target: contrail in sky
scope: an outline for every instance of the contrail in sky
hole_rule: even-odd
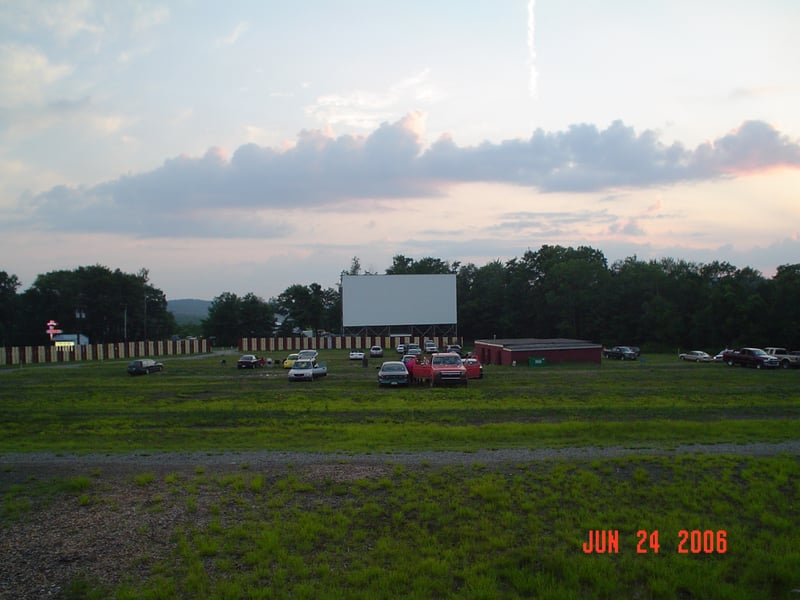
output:
[[[529,92],[532,98],[537,98],[537,82],[538,74],[536,70],[535,33],[535,18],[534,14],[535,8],[535,0],[529,0],[527,8],[528,14],[527,41],[529,56],[530,75],[529,88]]]

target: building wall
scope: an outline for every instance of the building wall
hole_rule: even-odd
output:
[[[475,355],[482,363],[493,364],[512,365],[515,361],[518,366],[527,366],[530,358],[544,357],[547,363],[555,364],[569,362],[587,362],[597,364],[601,364],[602,347],[586,348],[580,347],[555,350],[551,349],[534,349],[516,350],[512,348],[507,348],[500,345],[480,342],[475,343]]]

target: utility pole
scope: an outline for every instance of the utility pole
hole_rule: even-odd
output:
[[[144,337],[144,341],[147,341],[147,292],[145,288],[144,299],[144,321],[143,325]]]

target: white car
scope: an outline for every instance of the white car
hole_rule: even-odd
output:
[[[694,350],[679,354],[679,359],[681,360],[695,362],[712,362],[713,358],[708,354],[705,351]]]
[[[288,376],[288,381],[310,381],[327,375],[327,368],[325,363],[318,363],[314,360],[298,359],[289,371]]]
[[[727,352],[731,352],[733,350],[727,348],[722,350],[712,358],[713,362],[723,362],[723,354]]]
[[[298,359],[315,360],[318,358],[318,351],[313,349],[307,349],[305,350],[300,350],[298,353]]]
[[[377,345],[373,345],[370,349],[370,357],[376,358],[377,357],[382,357],[383,355],[383,349],[381,346]]]
[[[364,351],[360,350],[351,350],[349,354],[349,360],[363,360],[363,359],[365,355]]]

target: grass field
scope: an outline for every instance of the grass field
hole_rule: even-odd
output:
[[[377,389],[375,359],[366,370],[343,351],[322,352],[330,376],[312,383],[289,383],[282,368],[237,371],[233,354],[223,367],[218,357],[166,360],[164,373],[129,378],[122,361],[54,367],[30,366],[0,372],[0,516],[5,542],[0,544],[0,562],[14,556],[8,539],[26,540],[43,520],[72,519],[49,533],[58,539],[89,538],[68,565],[49,576],[64,597],[212,598],[800,598],[800,457],[800,371],[769,372],[680,362],[673,356],[647,356],[643,362],[539,367],[485,366],[486,378],[460,388]],[[218,453],[263,450],[338,454],[264,468],[234,457],[224,469],[209,466]],[[86,557],[115,536],[127,522],[124,563],[119,569],[96,569]],[[70,472],[23,471],[27,452],[76,457]],[[562,449],[566,454],[539,460],[480,461],[492,449]],[[153,468],[160,452],[197,452],[192,468]],[[92,455],[134,455],[125,472],[91,462]],[[605,553],[583,551],[590,534],[606,541]],[[438,461],[443,450],[466,452],[467,459]],[[779,449],[756,456],[747,449],[758,443]],[[74,531],[74,520],[87,523],[94,535]],[[693,444],[709,445],[707,453],[682,449]],[[419,461],[392,459],[419,452]],[[584,449],[579,458],[564,458],[573,449]],[[740,444],[719,454],[717,444]],[[43,559],[64,561],[56,550]],[[616,449],[602,458],[596,448]],[[150,459],[137,467],[136,455]]]

